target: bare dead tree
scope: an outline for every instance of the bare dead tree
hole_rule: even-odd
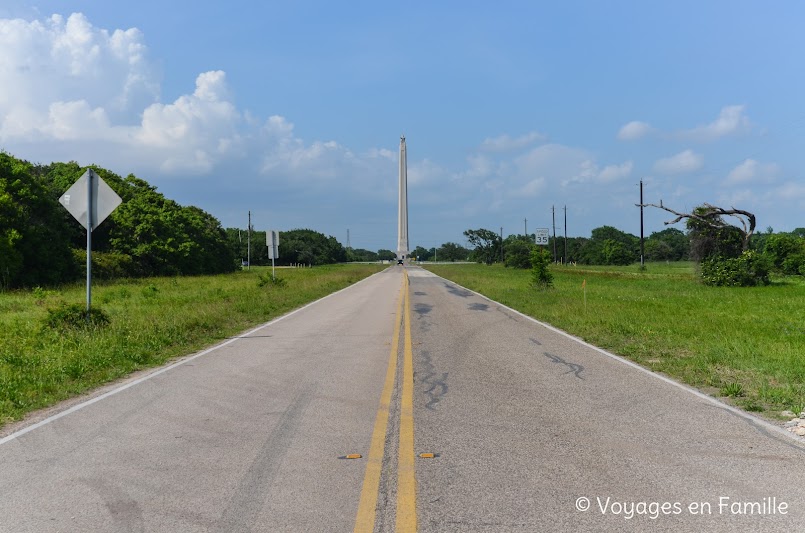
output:
[[[744,251],[748,250],[750,241],[756,227],[756,219],[755,215],[747,211],[733,208],[726,209],[706,203],[701,207],[690,213],[681,213],[664,206],[661,200],[659,205],[655,204],[635,204],[639,207],[655,207],[676,215],[675,219],[664,222],[665,226],[677,223],[684,219],[689,219],[698,221],[713,229],[735,228],[742,232],[743,238],[742,247]],[[721,216],[730,216],[738,219],[741,223],[742,229],[723,220]]]

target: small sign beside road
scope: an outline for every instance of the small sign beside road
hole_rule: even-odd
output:
[[[544,246],[549,244],[549,230],[546,228],[540,228],[535,230],[535,244]]]
[[[92,170],[88,169],[58,200],[85,229],[90,229],[87,221],[88,203],[92,204],[91,218],[92,222],[92,230],[96,229],[122,202],[121,198]],[[88,189],[90,180],[92,185],[91,200]]]
[[[266,235],[268,250],[268,254],[270,259],[274,259],[278,258],[279,232],[274,230],[267,230]]]
[[[91,258],[92,244],[91,240],[92,232],[102,222],[121,204],[122,200],[92,169],[88,169],[58,200],[87,231],[86,266],[86,300],[87,320],[90,320],[91,294]]]
[[[275,259],[278,258],[279,232],[275,230],[267,230],[266,235],[268,250],[268,255],[272,262],[272,279],[276,279],[275,274]]]

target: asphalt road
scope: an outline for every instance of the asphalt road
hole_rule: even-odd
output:
[[[805,446],[778,429],[637,368],[420,269],[394,267],[301,310],[138,380],[131,381],[13,434],[0,437],[0,532],[80,531],[407,531],[733,531],[798,531],[805,522],[805,494],[800,485]]]

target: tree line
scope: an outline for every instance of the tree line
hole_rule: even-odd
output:
[[[791,232],[775,233],[771,227],[764,233],[750,233],[725,222],[712,207],[706,204],[693,211],[694,216],[686,221],[686,232],[671,227],[654,233],[644,240],[644,261],[671,261],[692,260],[698,263],[700,275],[705,283],[713,285],[736,285],[740,286],[768,284],[771,271],[786,275],[805,275],[805,228],[798,228]],[[544,251],[553,256],[554,262],[596,265],[629,265],[640,261],[640,238],[608,225],[593,229],[590,237],[551,237]],[[482,228],[465,230],[464,234],[472,247],[470,259],[485,264],[502,263],[507,267],[532,268],[531,253],[535,247],[535,235],[510,235],[504,239],[492,230]]]
[[[628,265],[640,260],[640,238],[610,226],[603,226],[592,230],[591,237],[550,237],[546,249],[555,262],[597,265]],[[501,240],[500,235],[490,229],[468,229],[464,233],[473,249],[471,255],[472,260],[483,263],[503,262],[506,266],[520,268],[531,268],[529,255],[535,240],[535,234],[526,235],[518,234],[510,235]],[[668,228],[661,231],[652,233],[644,242],[644,259],[651,261],[672,261],[687,260],[689,256],[689,245],[688,238],[680,229]]]
[[[335,237],[326,235],[309,229],[294,229],[279,232],[278,258],[274,261],[274,265],[285,266],[296,264],[315,265],[330,264],[349,261],[347,251]],[[239,263],[244,264],[250,259],[252,265],[264,266],[273,264],[268,255],[268,248],[266,242],[266,232],[251,230],[250,235],[246,229],[232,228],[226,228],[226,234],[230,250]]]
[[[123,199],[123,203],[93,233],[93,271],[96,278],[108,278],[229,273],[239,268],[248,255],[246,231],[235,228],[224,229],[216,218],[195,206],[183,206],[159,193],[156,187],[130,173],[125,178],[99,166],[81,167],[75,162],[36,165],[0,151],[0,289],[53,285],[82,279],[86,260],[86,232],[57,200],[90,167]],[[703,205],[687,215],[686,232],[671,227],[651,234],[644,242],[645,261],[695,260],[700,264],[703,281],[717,285],[747,285],[768,283],[768,272],[805,276],[805,227],[786,233],[744,231],[723,222],[715,206]],[[535,235],[510,235],[504,239],[493,231],[483,228],[464,231],[470,249],[451,241],[434,248],[415,247],[410,254],[418,260],[501,262],[510,267],[531,269]],[[628,265],[640,260],[640,238],[610,226],[593,229],[590,237],[551,238],[545,249],[555,262],[606,265]],[[281,232],[277,265],[302,264],[317,265],[350,261],[395,260],[395,251],[346,248],[334,238],[307,228]],[[261,265],[271,264],[265,243],[265,232],[251,231],[251,263]]]
[[[345,248],[336,238],[308,229],[296,229],[280,232],[279,257],[275,259],[275,265],[307,264],[316,265],[344,262],[364,262],[395,261],[397,253],[388,249],[380,249],[376,251],[360,248]],[[252,230],[249,235],[246,229],[226,228],[227,239],[234,255],[244,264],[250,258],[252,265],[271,265],[266,244],[266,232]],[[471,254],[471,250],[452,242],[447,242],[438,247],[428,249],[417,245],[411,252],[411,256],[420,261],[467,261]]]
[[[99,166],[81,167],[75,162],[55,162],[47,165],[33,164],[0,151],[0,288],[30,287],[71,282],[83,278],[86,261],[86,231],[58,201],[59,197],[90,167],[122,198],[123,202],[93,233],[93,275],[98,278],[212,274],[230,272],[237,267],[220,221],[195,206],[183,206],[159,193],[155,187],[130,173],[125,178]]]
[[[246,231],[235,228],[224,229],[216,218],[196,206],[183,206],[159,193],[156,187],[132,174],[124,177],[98,166],[82,167],[75,162],[56,162],[46,165],[34,164],[0,151],[0,289],[57,285],[82,279],[85,273],[86,255],[86,231],[57,200],[91,167],[122,199],[122,203],[93,233],[93,277],[100,279],[178,275],[218,274],[236,271],[248,256]],[[319,265],[363,259],[354,251],[345,249],[335,238],[306,228],[281,232],[278,265],[301,264]],[[251,264],[270,265],[264,232],[251,231]],[[392,259],[397,255],[387,250],[380,250],[376,257]]]

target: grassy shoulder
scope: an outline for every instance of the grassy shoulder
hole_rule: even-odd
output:
[[[67,304],[84,304],[85,286],[77,285],[55,290],[14,291],[0,294],[0,425],[19,419],[26,413],[81,393],[140,369],[161,365],[173,357],[187,354],[274,318],[354,283],[386,267],[382,265],[361,264],[325,266],[305,269],[278,269],[277,274],[285,283],[270,283],[271,269],[253,267],[250,271],[214,276],[135,279],[93,285],[93,307],[102,309],[109,316],[110,324],[100,328],[67,327],[53,328],[47,325],[48,310]]]
[[[535,289],[530,283],[529,271],[482,265],[435,265],[426,267],[435,273],[540,320],[551,324],[591,343],[628,358],[652,370],[664,373],[714,396],[726,398],[739,407],[777,417],[783,409],[798,413],[805,408],[805,285],[800,278],[777,279],[771,286],[746,288],[704,286],[697,280],[692,263],[657,263],[640,272],[637,266],[622,267],[552,266],[554,288],[546,290]]]

